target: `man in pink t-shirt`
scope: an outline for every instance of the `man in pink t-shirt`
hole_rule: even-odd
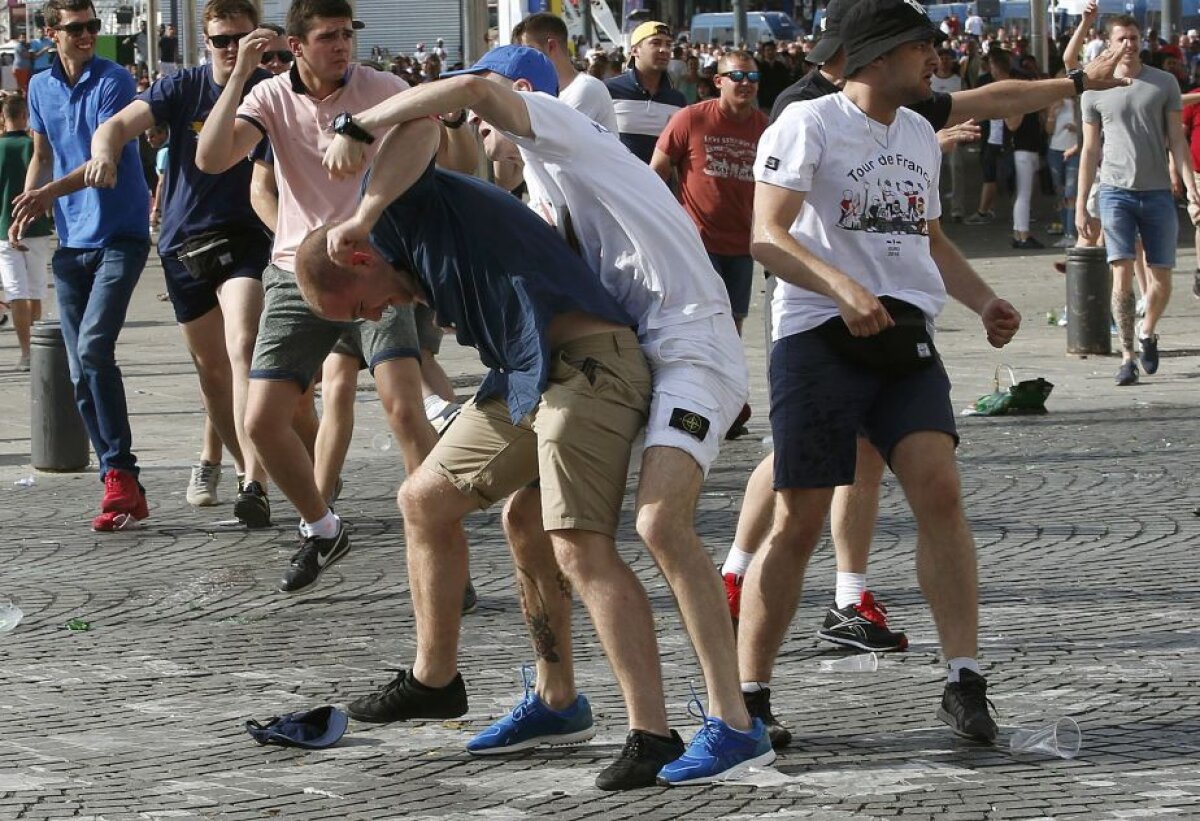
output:
[[[754,191],[753,168],[758,142],[769,120],[756,106],[759,74],[755,60],[746,52],[733,52],[721,58],[715,80],[720,96],[679,110],[658,139],[650,165],[665,180],[678,173],[680,200],[699,230],[705,249],[726,286],[739,334],[748,311],[752,287],[753,261],[750,255],[750,233]]]
[[[357,335],[362,354],[376,379],[379,395],[410,474],[419,466],[437,438],[424,413],[419,365],[419,343],[411,307],[389,308],[378,322],[334,323],[316,317],[301,299],[294,275],[294,252],[308,232],[323,224],[348,218],[356,208],[362,174],[331,179],[320,163],[335,130],[369,144],[368,157],[379,147],[374,136],[356,126],[346,112],[363,110],[407,88],[401,78],[349,63],[354,33],[351,8],[347,0],[295,0],[288,11],[286,29],[296,60],[289,71],[257,85],[238,106],[245,81],[277,34],[261,27],[241,39],[237,67],[200,133],[196,164],[207,173],[220,173],[246,156],[265,134],[272,142],[279,195],[277,228],[270,264],[264,274],[265,305],[251,369],[245,427],[272,479],[300,513],[304,542],[278,585],[283,592],[297,592],[315,583],[322,572],[351,549],[345,528],[317,487],[309,454],[288,421],[327,354],[346,330]]]

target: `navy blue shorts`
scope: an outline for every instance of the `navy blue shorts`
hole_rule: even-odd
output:
[[[192,276],[174,254],[160,256],[168,293],[178,323],[183,324],[199,319],[218,305],[217,289],[225,280],[218,282],[198,279]],[[243,278],[262,279],[263,272],[270,260],[272,239],[264,233],[262,241],[253,243],[249,252],[241,258],[235,271],[226,279]]]
[[[812,331],[787,336],[775,343],[771,351],[769,371],[771,398],[770,418],[774,445],[774,489],[828,488],[854,483],[857,441],[859,435],[867,437],[889,463],[894,446],[911,433],[923,431],[941,431],[958,440],[954,414],[950,399],[950,382],[940,359],[927,367],[902,377],[890,377],[844,360]]]
[[[735,318],[742,319],[748,315],[750,299],[753,286],[753,258],[749,255],[722,255],[708,252],[709,259],[725,284],[730,301],[732,314]]]

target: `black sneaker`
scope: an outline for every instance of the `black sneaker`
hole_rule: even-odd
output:
[[[339,522],[337,534],[332,538],[323,538],[316,536],[310,536],[305,539],[302,546],[292,557],[290,566],[285,572],[278,586],[279,590],[290,593],[304,590],[316,582],[322,572],[342,558],[352,548],[343,523]]]
[[[1142,368],[1147,374],[1154,374],[1158,370],[1159,362],[1158,335],[1156,334],[1148,337],[1140,339],[1140,355],[1139,357]]]
[[[597,776],[596,785],[599,789],[610,791],[626,790],[655,786],[658,772],[667,764],[681,757],[685,751],[685,745],[677,732],[671,729],[669,737],[662,737],[638,730],[633,730],[628,735],[620,756]]]
[[[251,481],[246,483],[239,489],[234,506],[234,516],[250,529],[258,529],[270,527],[272,523],[268,498],[262,484],[256,481]]]
[[[1200,298],[1200,269],[1197,269],[1194,274],[1192,292],[1194,297]]]
[[[749,717],[761,719],[766,728],[773,749],[781,749],[789,745],[792,739],[792,733],[778,721],[771,711],[770,700],[770,688],[764,688],[756,692],[748,693],[743,691],[743,697]]]
[[[464,715],[468,709],[465,685],[459,673],[449,684],[440,688],[432,688],[422,684],[407,670],[399,670],[397,676],[385,685],[376,693],[359,698],[345,705],[347,714],[354,720],[371,723],[384,723],[412,719],[452,719]]]
[[[884,606],[875,600],[871,591],[863,591],[859,602],[840,609],[833,607],[829,609],[822,628],[817,633],[817,638],[837,644],[872,652],[904,651],[908,643],[904,632],[889,630]]]
[[[937,717],[947,724],[961,737],[987,743],[993,742],[998,732],[997,726],[989,713],[989,706],[994,707],[986,696],[987,683],[986,678],[968,669],[960,670],[960,679],[958,683],[946,682],[941,705],[937,712]]]
[[[469,578],[466,587],[464,591],[461,614],[464,615],[474,612],[477,605],[477,594],[472,582]]]
[[[1116,384],[1119,386],[1130,386],[1136,384],[1139,380],[1139,372],[1137,364],[1132,360],[1123,361],[1116,375]]]

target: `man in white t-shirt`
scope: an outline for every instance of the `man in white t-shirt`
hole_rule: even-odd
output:
[[[535,49],[545,55],[554,66],[558,79],[558,98],[601,125],[614,136],[618,133],[617,121],[611,96],[604,82],[590,75],[576,70],[568,51],[569,34],[565,22],[558,16],[548,13],[536,13],[519,22],[512,31],[511,42]]]
[[[933,344],[931,328],[949,293],[980,315],[990,343],[1000,348],[1018,331],[1020,316],[1010,304],[996,297],[941,230],[938,191],[940,155],[936,134],[925,119],[903,106],[929,97],[939,33],[922,8],[909,0],[862,0],[847,13],[841,27],[847,55],[844,92],[789,106],[765,133],[758,148],[753,252],[782,281],[773,299],[774,337],[770,366],[776,509],[770,536],[749,567],[742,590],[739,658],[743,687],[769,685],[775,659],[798,602],[805,568],[819,538],[835,487],[854,481],[857,435],[865,434],[899,478],[917,522],[917,575],[932,610],[949,671],[938,715],[960,735],[990,743],[998,730],[988,711],[985,680],[976,662],[978,605],[974,544],[962,509],[955,453],[957,437],[948,379]]]
[[[721,437],[746,400],[748,376],[725,288],[709,261],[695,226],[654,172],[616,142],[600,126],[546,94],[521,93],[539,87],[531,78],[553,69],[544,56],[529,48],[510,46],[488,52],[466,75],[408,91],[354,117],[371,130],[466,107],[483,119],[481,130],[489,155],[502,150],[509,139],[520,148],[532,205],[542,214],[564,215],[556,227],[600,276],[606,288],[638,322],[638,336],[655,378],[638,493],[637,529],[670,584],[706,678],[711,703],[707,719],[685,754],[661,761],[670,752],[667,739],[632,732],[616,767],[643,773],[662,784],[698,784],[744,772],[749,765],[769,763],[774,757],[763,721],[750,718],[737,680],[733,629],[724,609],[722,584],[695,530],[695,510],[703,480],[718,452]],[[569,598],[560,587],[553,549],[537,526],[540,503],[535,489],[515,493],[504,515],[539,660],[534,697],[553,711],[571,704],[577,696],[571,663]],[[476,755],[512,752],[540,744],[564,743],[571,735],[546,724],[546,710],[528,710],[524,703],[467,746]],[[359,167],[360,146],[337,139],[326,154],[326,166],[340,174]]]
[[[972,7],[971,11],[964,23],[964,30],[966,34],[977,39],[982,39],[985,33],[985,23],[982,17],[977,13],[976,9]]]

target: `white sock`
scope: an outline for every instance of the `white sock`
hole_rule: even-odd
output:
[[[320,519],[315,522],[302,522],[301,526],[307,536],[314,536],[325,539],[334,538],[337,534],[340,521],[339,517],[331,510],[328,508],[326,514]]]
[[[753,554],[743,551],[735,543],[731,548],[729,553],[721,569],[722,575],[731,574],[738,576],[744,576],[753,559]]]
[[[860,602],[862,593],[866,591],[866,574],[853,573],[838,571],[836,575],[836,591],[835,596],[837,609],[841,609]]]
[[[947,661],[948,670],[947,681],[951,683],[958,683],[960,671],[964,669],[970,670],[978,675],[982,675],[982,672],[976,660],[970,657],[957,657]]]
[[[741,689],[743,693],[753,693],[761,691],[765,689],[769,689],[769,682],[762,682],[755,681],[751,682],[741,682]]]

